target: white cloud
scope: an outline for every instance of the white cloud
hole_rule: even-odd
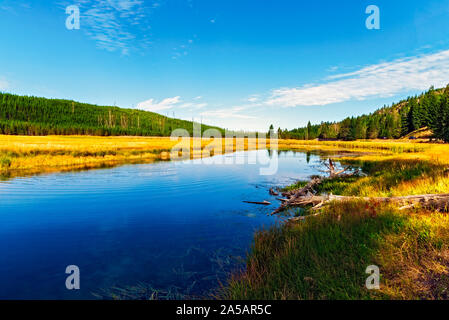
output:
[[[207,103],[187,102],[182,101],[180,95],[175,97],[167,98],[160,101],[159,102],[154,99],[151,99],[138,103],[137,108],[142,110],[155,112],[172,109],[189,109],[189,111],[192,111],[204,108],[208,105]],[[194,99],[194,100],[198,100],[198,97]]]
[[[119,51],[123,54],[128,54],[130,50],[139,47],[146,47],[150,43],[147,35],[150,34],[150,25],[148,20],[148,16],[152,10],[158,7],[158,1],[130,0],[79,0],[71,2],[65,1],[61,2],[61,6],[65,6],[74,4],[80,7],[81,20],[80,21],[81,27],[91,39],[95,40],[99,48],[111,51]]]
[[[326,79],[327,83],[316,85],[310,84],[297,88],[282,88],[273,90],[270,98],[266,101],[266,105],[287,107],[304,106],[314,106],[325,105],[353,100],[362,100],[379,97],[389,97],[397,94],[415,90],[425,90],[431,86],[442,87],[449,83],[449,50],[441,52],[396,60],[366,67],[354,72],[333,76]]]
[[[178,107],[183,108],[189,108],[190,110],[201,109],[209,105],[206,103],[195,103],[189,102],[187,103],[182,104]]]
[[[260,100],[260,96],[258,95],[251,95],[247,100],[248,102],[253,103],[258,102]]]
[[[157,102],[153,99],[151,99],[141,102],[137,105],[137,108],[142,110],[155,112],[165,110],[171,109],[177,105],[180,101],[180,96],[175,96],[177,97],[168,98],[161,100],[163,101]]]
[[[233,107],[231,108],[227,108],[212,110],[205,111],[200,114],[201,116],[213,118],[217,118],[224,119],[228,118],[247,119],[256,119],[256,117],[247,115],[240,112],[248,108],[244,107]]]

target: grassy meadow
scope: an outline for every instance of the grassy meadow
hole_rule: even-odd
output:
[[[253,246],[247,257],[246,269],[233,275],[229,282],[219,294],[220,298],[233,299],[449,299],[449,218],[448,214],[419,209],[398,210],[395,206],[357,200],[345,202],[332,203],[324,207],[319,215],[301,221],[281,223],[270,229],[258,231],[255,235]],[[318,141],[278,140],[278,150],[311,150],[340,151],[339,161],[344,164],[361,167],[366,175],[327,180],[316,188],[317,193],[368,197],[379,196],[383,197],[441,193],[449,193],[449,145],[419,141],[402,141],[382,140],[345,142],[341,141]],[[0,136],[0,174],[5,177],[69,170],[94,168],[136,162],[148,162],[170,159],[170,150],[178,142],[166,137],[104,137],[82,136]],[[191,151],[191,158],[211,156],[210,148],[221,144],[222,152],[230,152],[238,150],[254,150],[261,146],[254,140],[246,140],[242,146],[236,146],[233,139],[220,141],[211,140],[195,141],[189,139],[184,143]],[[378,265],[381,273],[381,290],[369,290],[365,289],[366,269],[370,265]],[[287,188],[292,189],[302,187],[306,182],[301,181]]]
[[[114,137],[90,136],[30,136],[0,135],[0,176],[19,176],[23,174],[31,174],[93,168],[135,162],[148,162],[170,159],[170,150],[180,141],[172,140],[168,137],[130,137],[126,136]],[[388,141],[326,142],[278,139],[277,143],[279,150],[309,150],[352,151],[357,150],[381,153],[383,157],[393,157],[397,154],[406,154],[407,158],[432,159],[438,160],[449,148],[445,145]],[[190,158],[205,157],[216,154],[234,151],[239,150],[253,150],[270,146],[270,142],[252,139],[245,139],[241,145],[237,144],[234,139],[225,139],[221,141],[210,139],[191,139],[182,144],[186,148],[190,148]]]
[[[218,142],[211,140],[190,139],[185,141],[177,140],[172,140],[168,137],[128,137],[124,136],[114,137],[90,136],[26,136],[0,135],[0,176],[7,177],[12,177],[24,175],[106,167],[127,163],[146,162],[152,162],[160,160],[170,160],[170,152],[173,147],[180,142],[182,147],[190,150],[190,158],[196,158],[210,156],[214,154],[213,148],[217,149]],[[221,142],[222,153],[242,150],[257,149],[257,141],[246,139],[241,146],[234,144],[232,139]]]
[[[164,151],[168,151],[171,147],[170,139],[164,138],[149,138],[141,139],[137,138],[119,137],[110,138],[106,137],[76,136],[0,136],[0,174],[6,177],[80,169],[87,169],[114,165],[127,162],[138,161],[154,161],[164,156]]]
[[[246,270],[233,276],[229,284],[220,295],[227,299],[449,299],[449,216],[445,213],[431,211],[420,208],[401,210],[391,205],[359,200],[343,202],[333,202],[323,208],[320,214],[301,221],[284,223],[256,233],[252,249],[248,256]],[[387,141],[358,141],[354,142],[306,142],[307,148],[318,144],[330,149],[336,148],[364,150],[375,149],[376,153],[366,153],[338,158],[343,164],[356,165],[362,168],[366,176],[329,179],[316,188],[316,193],[368,197],[381,196],[385,197],[440,193],[449,193],[449,146],[443,144],[411,143]],[[371,265],[379,266],[381,276],[379,290],[367,290],[365,286],[366,268]],[[305,185],[307,181],[299,181],[296,185],[288,186],[286,190],[296,189]]]

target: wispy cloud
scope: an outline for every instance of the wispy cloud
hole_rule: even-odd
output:
[[[91,39],[95,40],[98,47],[110,51],[118,51],[125,55],[129,54],[130,50],[148,46],[150,42],[149,36],[151,27],[150,26],[149,16],[153,10],[159,6],[158,0],[151,1],[137,0],[78,0],[70,2],[64,1],[60,3],[64,6],[76,4],[80,7],[81,27]]]
[[[137,108],[142,110],[149,111],[157,112],[165,110],[182,109],[189,109],[190,112],[196,110],[201,109],[207,106],[209,104],[202,102],[198,102],[199,97],[195,98],[195,102],[186,102],[182,100],[180,96],[175,96],[177,97],[172,97],[164,99],[160,101],[156,101],[155,99],[151,99],[138,103]]]
[[[185,43],[173,48],[172,59],[178,59],[189,54],[189,51],[192,46],[194,42],[194,40],[192,39],[190,39],[185,42]]]
[[[209,105],[206,103],[198,103],[188,102],[180,105],[178,106],[181,108],[189,109],[191,111],[204,108],[205,107]]]
[[[415,90],[424,90],[433,85],[437,87],[445,86],[449,81],[449,50],[436,53],[395,60],[365,67],[355,72],[332,76],[325,79],[326,83],[317,85],[311,84],[296,88],[281,88],[272,91],[271,95],[266,101],[267,105],[284,107],[328,105],[353,100],[363,100],[371,98],[387,97]]]
[[[173,108],[181,101],[179,96],[175,96],[177,97],[167,98],[162,100],[158,102],[156,100],[152,99],[151,99],[138,103],[137,108],[142,110],[155,112],[172,109]]]
[[[150,99],[137,104],[137,109],[154,112],[169,111],[175,111],[185,115],[193,114],[196,117],[200,116],[206,118],[206,117],[213,120],[222,119],[257,119],[257,117],[247,114],[248,109],[254,108],[260,105],[250,104],[230,107],[228,108],[205,108],[210,106],[208,103],[202,101],[202,97],[200,96],[194,98],[189,101],[184,101],[179,95],[174,97],[171,97],[160,100]]]
[[[232,107],[230,108],[225,108],[213,110],[208,110],[201,113],[200,114],[201,116],[206,117],[212,118],[227,119],[232,119],[230,118],[239,119],[256,119],[256,117],[252,116],[243,113],[241,112],[247,109],[246,107]]]
[[[18,1],[12,0],[2,0],[4,1],[0,1],[0,10],[2,11],[6,11],[13,14],[18,14],[20,10],[24,9],[27,10],[31,9],[31,4],[27,1],[23,1],[19,3],[16,2]]]
[[[246,99],[247,101],[251,103],[255,103],[259,101],[260,100],[260,96],[256,94],[252,95]]]

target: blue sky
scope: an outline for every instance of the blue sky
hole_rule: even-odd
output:
[[[223,0],[74,0],[40,1],[0,0],[0,90],[19,94],[72,99],[96,104],[145,109],[186,119],[194,119],[232,129],[265,130],[271,124],[290,129],[305,125],[309,120],[314,122],[341,120],[347,116],[363,114],[412,94],[420,93],[432,85],[439,87],[449,83],[449,0],[371,1]],[[369,16],[365,11],[370,4],[380,8],[380,30],[368,30],[364,23]],[[79,30],[67,30],[67,5],[78,5],[81,14]]]

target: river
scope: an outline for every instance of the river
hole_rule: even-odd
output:
[[[288,185],[299,179],[307,179],[310,175],[319,173],[319,156],[300,152],[282,152],[279,156],[279,167],[276,175],[264,176],[259,174],[260,166],[252,164],[216,165],[199,165],[191,161],[125,165],[114,168],[32,176],[0,182],[0,299],[57,299],[148,298],[148,293],[157,292],[157,298],[206,298],[219,287],[219,281],[225,284],[230,272],[242,269],[256,229],[269,227],[280,220],[267,214],[280,204],[267,192],[271,187]],[[65,283],[68,276],[65,272],[68,265],[76,265],[80,271],[80,290],[67,290]],[[270,207],[243,203],[244,200],[274,202]],[[267,153],[261,150],[216,157],[248,157],[252,152]]]

